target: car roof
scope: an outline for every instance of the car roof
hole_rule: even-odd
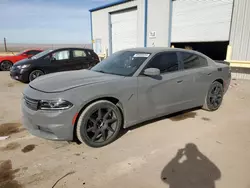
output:
[[[33,49],[28,49],[24,50],[25,52],[30,51],[36,50],[37,51],[44,51],[42,49],[36,48],[31,48]]]
[[[205,55],[203,54],[202,54],[196,51],[184,49],[176,48],[160,47],[143,47],[139,48],[132,48],[124,50],[122,51],[133,51],[138,52],[153,53],[168,52],[174,51],[175,52],[188,52],[195,53],[201,55]]]
[[[89,50],[94,51],[92,49],[86,48],[72,47],[67,47],[69,48],[66,47],[62,48],[58,48],[50,49],[54,51],[57,50]]]
[[[179,48],[175,48],[159,47],[147,47],[143,48],[130,48],[123,51],[132,51],[141,52],[152,53],[156,53],[169,51],[173,51],[178,52],[178,51],[183,52],[183,51],[188,52],[186,51],[195,52],[192,50],[188,50]]]

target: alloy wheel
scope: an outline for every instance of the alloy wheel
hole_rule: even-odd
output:
[[[208,99],[210,104],[212,107],[212,108],[216,109],[221,105],[223,97],[223,87],[222,89],[221,85],[217,84],[215,85],[211,88],[211,89],[209,93]]]
[[[45,74],[41,71],[39,70],[35,70],[31,72],[29,76],[29,81],[32,81],[38,77],[42,76],[43,75]]]
[[[1,70],[4,71],[9,71],[12,66],[12,63],[9,61],[3,61],[0,65],[1,66]]]
[[[107,141],[115,132],[117,128],[117,117],[114,111],[110,108],[104,108],[100,107],[100,108],[90,114],[86,122],[87,122],[87,125],[83,127],[85,127],[86,134],[89,140],[96,143],[101,143]]]

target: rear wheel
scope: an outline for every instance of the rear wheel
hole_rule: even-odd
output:
[[[81,114],[77,123],[76,134],[78,139],[83,143],[83,142],[92,147],[101,147],[106,145],[114,141],[117,137],[121,128],[122,124],[122,116],[120,111],[118,107],[114,104],[110,102],[105,100],[101,100],[93,103],[88,106]]]
[[[29,82],[30,82],[37,78],[38,77],[42,76],[43,75],[45,74],[40,70],[33,70],[29,75]]]
[[[223,99],[224,91],[223,86],[220,82],[216,81],[214,82],[213,82],[209,89],[206,97],[205,102],[203,106],[203,109],[210,111],[214,111],[218,109],[221,105]]]
[[[3,71],[9,71],[10,69],[13,65],[11,61],[5,60],[3,61],[2,61],[0,65],[0,69]]]

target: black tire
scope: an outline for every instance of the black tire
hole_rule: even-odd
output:
[[[44,73],[44,72],[40,70],[33,70],[29,75],[29,82],[30,82],[39,77],[45,74]]]
[[[205,102],[202,108],[205,110],[210,111],[214,111],[218,109],[221,105],[223,100],[224,90],[223,86],[220,82],[216,81],[211,84],[211,85],[206,96]]]
[[[3,71],[9,71],[10,69],[13,65],[13,63],[11,61],[5,60],[3,61],[2,61],[0,65],[0,69]]]
[[[86,144],[91,147],[101,147],[109,144],[115,140],[117,138],[122,125],[122,115],[120,109],[114,104],[108,101],[104,100],[100,100],[89,105],[81,114],[78,120],[76,130],[76,134],[79,141]]]

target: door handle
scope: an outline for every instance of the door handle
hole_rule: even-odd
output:
[[[211,73],[207,73],[208,77],[209,76],[213,73],[209,72]]]
[[[178,80],[177,83],[182,83],[184,81],[182,80]]]

